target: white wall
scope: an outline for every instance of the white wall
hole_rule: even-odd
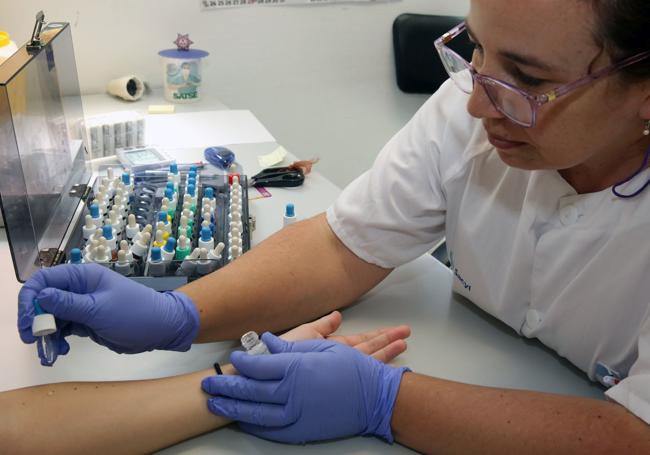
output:
[[[18,1],[0,0],[0,28],[8,31],[18,43],[25,42],[31,33],[35,12],[43,8],[49,21],[71,21],[81,87],[85,93],[101,92],[111,78],[134,72],[157,86],[163,84],[157,50],[172,47],[177,32],[189,33],[196,47],[210,52],[203,88],[215,92],[221,100],[232,108],[250,108],[281,143],[299,157],[321,156],[318,169],[341,187],[370,166],[380,148],[420,106],[426,96],[402,94],[395,85],[391,36],[392,21],[402,12],[464,15],[467,10],[469,0],[411,0],[365,5],[334,5],[238,8],[200,13],[199,0],[24,0]]]

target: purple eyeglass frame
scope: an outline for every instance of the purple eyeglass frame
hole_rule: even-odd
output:
[[[626,58],[609,66],[587,75],[579,79],[556,88],[544,94],[539,95],[533,94],[504,81],[488,76],[480,74],[474,69],[473,65],[447,46],[445,45],[466,30],[466,25],[464,21],[434,41],[434,44],[446,70],[453,81],[452,76],[444,63],[442,52],[443,47],[449,52],[454,54],[458,59],[466,64],[474,82],[482,86],[489,85],[496,85],[515,92],[526,98],[530,104],[532,112],[531,122],[527,123],[513,118],[500,107],[490,94],[489,90],[484,90],[494,107],[509,120],[521,126],[529,128],[536,126],[537,112],[540,107],[583,86],[610,75],[626,67],[650,57],[650,50]]]

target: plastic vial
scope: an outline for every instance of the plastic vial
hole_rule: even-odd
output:
[[[124,250],[120,249],[117,254],[117,261],[114,266],[115,271],[125,276],[128,276],[132,274],[132,270],[131,263],[127,260],[127,256]]]
[[[173,237],[169,237],[167,240],[165,245],[162,250],[162,258],[163,262],[170,263],[174,259],[176,246],[176,239]]]
[[[90,205],[90,214],[94,223],[96,227],[97,228],[101,228],[103,224],[103,219],[100,213],[99,205],[98,204],[94,203]]]
[[[82,229],[83,233],[83,236],[84,240],[89,240],[90,237],[94,234],[96,227],[91,215],[87,214],[86,216],[85,214],[85,222]]]
[[[198,244],[199,248],[203,248],[206,249],[206,252],[214,248],[214,240],[212,236],[212,233],[209,227],[202,227],[200,233],[200,238]]]
[[[283,220],[283,226],[287,226],[296,222],[297,218],[295,212],[295,208],[293,203],[288,203],[286,206],[285,212]]]
[[[117,240],[114,236],[115,230],[111,224],[105,224],[102,229],[102,235],[107,241],[107,245],[111,251],[117,250]]]
[[[249,355],[260,355],[271,354],[264,342],[260,340],[258,335],[255,331],[251,331],[244,334],[241,338],[241,343],[244,348]]]
[[[168,214],[166,210],[162,210],[164,211],[160,211],[158,217],[158,221],[163,223],[163,230],[166,232],[171,233],[171,224],[168,219]]]
[[[140,232],[140,228],[139,224],[136,223],[136,219],[134,214],[129,214],[128,217],[128,222],[126,228],[126,237],[130,240],[132,240],[135,236],[137,234]]]
[[[208,249],[204,248],[200,248],[199,251],[200,251],[199,260],[197,264],[196,270],[198,274],[202,275],[206,275],[212,271],[212,261],[208,259]]]
[[[37,338],[37,349],[41,358],[41,364],[45,366],[52,366],[58,357],[58,344],[56,338],[52,336],[57,330],[55,319],[53,315],[43,311],[39,304],[37,299],[33,299],[35,314],[32,325],[32,335]]]
[[[74,248],[70,250],[70,261],[68,261],[72,264],[82,264],[84,261],[82,257],[82,253],[80,249],[78,248]]]
[[[178,240],[178,244],[176,250],[176,257],[175,255],[176,260],[184,260],[191,252],[191,248],[186,235],[181,235]]]
[[[134,259],[133,260],[133,255],[129,248],[129,242],[125,240],[121,240],[120,243],[120,250],[125,252],[125,256],[127,261],[130,263],[132,263]]]
[[[140,258],[144,257],[147,251],[149,243],[151,239],[151,235],[147,230],[141,233],[140,238],[135,242],[131,248],[131,252],[135,258]]]
[[[158,247],[152,247],[149,262],[149,275],[156,277],[164,276],[165,272],[166,264],[162,259],[162,250]]]
[[[179,274],[186,276],[190,276],[194,274],[197,266],[197,262],[196,262],[200,255],[200,251],[199,248],[195,248],[190,255],[186,256],[183,260],[179,269]]]

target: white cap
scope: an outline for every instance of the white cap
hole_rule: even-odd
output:
[[[55,319],[53,315],[48,313],[44,313],[35,316],[33,320],[32,327],[32,332],[33,336],[38,337],[46,336],[56,332],[57,330]]]

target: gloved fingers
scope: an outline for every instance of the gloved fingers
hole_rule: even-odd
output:
[[[206,393],[234,399],[273,404],[284,404],[288,401],[289,395],[289,387],[280,387],[281,382],[277,381],[260,381],[249,379],[239,376],[227,376],[220,375],[208,377],[203,379],[201,384],[202,388]]]
[[[289,413],[286,407],[281,405],[243,401],[220,397],[217,397],[208,399],[208,408],[212,413],[226,417],[230,419],[251,424],[269,427],[280,427],[292,424],[296,421],[295,413]]]
[[[93,299],[90,295],[74,293],[54,288],[48,288],[41,290],[37,297],[40,305],[42,309],[52,314],[57,318],[62,320],[84,324],[90,321],[96,310]]]
[[[293,360],[292,354],[258,355],[251,355],[241,351],[234,351],[231,355],[231,362],[242,375],[247,377],[259,380],[279,380],[283,378],[288,367]]]
[[[23,286],[18,295],[18,314],[17,325],[21,340],[25,343],[33,343],[36,339],[32,334],[32,329],[31,329],[35,312],[33,302],[34,298],[36,298],[37,292],[33,289]]]
[[[65,340],[65,337],[61,334],[58,338],[58,355],[66,355],[69,353],[70,349],[69,343]]]
[[[261,340],[265,343],[272,354],[285,353],[293,353],[320,352],[326,350],[334,343],[323,339],[316,339],[292,342],[284,340],[269,332],[265,332],[261,337]]]

